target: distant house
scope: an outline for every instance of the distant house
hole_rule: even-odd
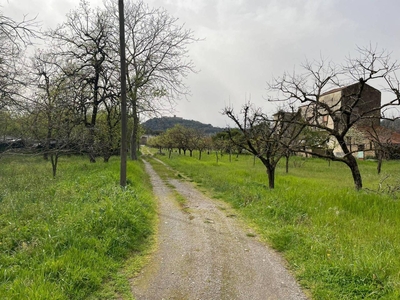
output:
[[[363,138],[369,145],[364,144],[365,150],[365,157],[377,156],[379,151],[382,158],[391,159],[400,159],[400,134],[392,129],[387,128],[383,126],[374,127],[366,126],[364,127],[357,127],[357,130],[362,134]],[[351,150],[353,146],[354,147],[360,147],[357,143],[355,144],[351,139],[350,135],[348,141]]]
[[[140,138],[140,145],[147,145],[148,138],[151,136],[148,135],[142,135]]]

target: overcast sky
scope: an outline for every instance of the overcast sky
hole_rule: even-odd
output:
[[[393,58],[400,60],[400,0],[201,0],[147,0],[148,5],[155,7],[163,7],[188,28],[193,30],[196,37],[204,40],[191,46],[189,53],[200,73],[190,75],[187,82],[192,94],[187,100],[181,99],[177,107],[176,115],[188,119],[192,119],[216,126],[225,127],[229,121],[220,113],[226,105],[232,105],[237,111],[246,100],[250,100],[270,113],[276,112],[276,105],[266,102],[266,86],[273,76],[279,76],[285,71],[291,71],[307,59],[317,59],[321,56],[339,63],[343,62],[346,56],[354,54],[357,46],[377,45],[392,52]],[[21,19],[23,15],[36,16],[43,24],[44,29],[54,27],[65,19],[65,14],[79,5],[79,0],[0,0],[3,13],[15,19]],[[102,0],[88,0],[94,6],[102,5]]]

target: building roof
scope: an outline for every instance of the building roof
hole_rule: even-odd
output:
[[[320,95],[321,96],[323,96],[334,93],[341,91],[344,89],[360,84],[358,81],[357,83],[355,83],[345,86],[333,89],[325,92]],[[367,86],[373,89],[378,90],[369,85],[365,83],[365,86]]]
[[[328,91],[321,94],[320,96],[324,96],[330,94],[343,90],[345,87],[339,87],[341,88],[336,88]]]

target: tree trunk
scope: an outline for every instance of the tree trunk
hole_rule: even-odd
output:
[[[139,122],[139,118],[137,108],[137,89],[135,86],[130,92],[130,98],[132,109],[133,122],[133,126],[131,134],[130,149],[130,158],[133,160],[138,160],[137,154],[138,140]]]
[[[54,179],[56,176],[58,160],[58,155],[56,154],[52,154],[50,155],[52,167],[52,173]]]
[[[107,163],[112,155],[112,144],[109,137],[109,141],[107,141],[107,147],[105,144],[102,148],[103,156],[103,162]]]
[[[133,127],[131,137],[131,159],[134,160],[138,160],[137,153],[138,142],[137,144],[138,137],[139,121],[139,117],[137,116],[136,109],[134,109],[133,120]]]
[[[274,189],[275,181],[275,167],[271,166],[268,166],[267,169],[267,173],[268,177],[269,187],[270,189]]]
[[[105,153],[103,155],[103,161],[104,163],[108,163],[111,156],[111,151],[107,149]]]
[[[275,170],[277,163],[274,163],[269,160],[262,157],[259,157],[263,164],[266,168],[267,175],[268,177],[269,187],[270,189],[274,189],[275,181]],[[254,156],[255,158],[255,155]]]
[[[378,174],[382,173],[381,172],[382,164],[382,158],[378,158],[378,162],[377,169]]]
[[[381,172],[382,164],[383,160],[383,156],[381,152],[382,151],[378,151],[377,156],[378,161],[377,170],[378,174],[382,173]]]
[[[344,161],[349,167],[351,171],[355,187],[357,191],[362,189],[362,180],[358,165],[357,160],[348,149],[347,145],[342,136],[335,136],[339,143],[345,155],[345,157]]]
[[[286,173],[289,173],[289,163],[290,155],[286,155]]]
[[[199,150],[199,160],[201,160],[202,156],[202,152],[203,151]]]
[[[52,137],[50,126],[49,127],[47,133],[46,140],[46,144],[44,150],[45,148],[44,154],[43,156],[44,160],[48,161],[48,152],[50,151],[50,147],[51,135]],[[50,125],[51,120],[49,116],[49,121],[48,121]]]
[[[347,156],[347,164],[351,170],[355,187],[355,188],[357,191],[362,189],[362,179],[361,174],[359,170],[358,164],[356,158],[352,155],[351,154]]]
[[[94,126],[90,125],[89,132],[89,147],[88,151],[89,153],[89,157],[90,163],[94,163],[96,162],[95,145],[94,147],[95,139],[95,133]]]
[[[93,95],[93,105],[91,119],[89,126],[89,158],[91,163],[95,163],[96,161],[96,156],[95,141],[96,133],[95,129],[97,118],[98,109],[99,103],[98,99],[99,93],[98,89],[99,89],[98,85],[99,77],[99,71],[96,67],[95,78],[94,88]]]

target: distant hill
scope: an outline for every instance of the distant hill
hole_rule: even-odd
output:
[[[159,134],[166,131],[168,129],[174,127],[177,123],[187,128],[191,128],[200,130],[207,134],[214,134],[219,132],[223,130],[223,128],[214,127],[210,124],[205,124],[197,121],[184,119],[179,117],[163,117],[157,118],[150,119],[143,123],[142,124],[147,134]]]

